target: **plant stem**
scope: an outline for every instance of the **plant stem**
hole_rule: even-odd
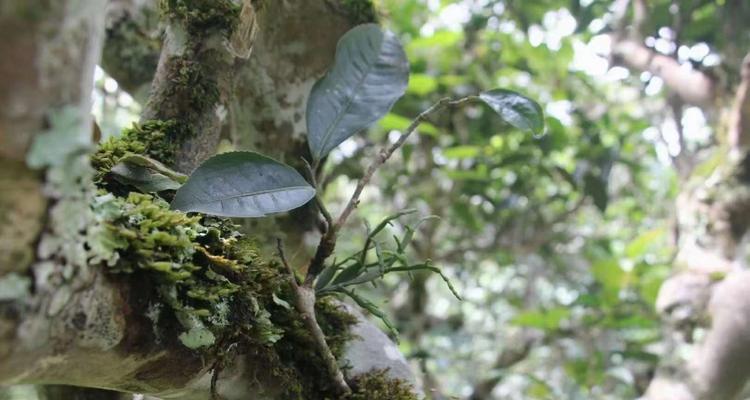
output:
[[[309,265],[305,279],[301,285],[297,281],[296,273],[287,261],[283,251],[282,242],[278,240],[278,249],[281,260],[289,272],[295,299],[295,307],[300,314],[307,329],[314,340],[336,391],[340,394],[346,394],[351,392],[338,365],[337,361],[326,341],[325,336],[316,320],[315,309],[316,293],[313,285],[316,278],[324,268],[324,263],[334,252],[338,233],[358,204],[361,195],[364,189],[369,183],[377,170],[404,144],[409,137],[429,115],[448,106],[458,106],[478,98],[475,95],[457,100],[446,98],[442,99],[418,115],[396,142],[380,151],[378,155],[369,166],[364,175],[359,181],[351,198],[335,222],[316,193],[315,202],[327,223],[327,228],[321,238],[315,254]],[[310,174],[310,183],[317,189],[314,170],[318,167],[318,160],[312,166],[303,159]]]
[[[346,222],[353,211],[357,207],[361,195],[364,189],[369,183],[377,170],[402,146],[413,132],[432,114],[448,106],[459,106],[479,98],[476,96],[470,96],[456,100],[445,97],[418,115],[396,141],[388,147],[381,149],[377,157],[371,162],[364,175],[359,181],[352,196],[336,221],[328,229],[321,239],[315,254],[309,265],[304,286],[312,287],[313,281],[323,269],[326,259],[331,256],[335,248],[337,233]]]
[[[332,383],[337,394],[349,394],[351,390],[346,381],[339,367],[336,359],[326,341],[325,335],[317,322],[315,311],[316,296],[313,287],[299,286],[295,271],[287,261],[284,253],[281,240],[277,238],[277,244],[279,257],[289,273],[295,299],[294,303],[295,307],[302,317],[304,324],[314,341],[319,353],[323,360]]]

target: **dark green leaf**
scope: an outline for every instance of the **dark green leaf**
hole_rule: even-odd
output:
[[[271,214],[292,210],[305,204],[315,196],[315,191],[296,170],[286,165],[254,152],[232,152],[215,156],[203,163],[177,192],[171,206],[174,209],[189,212],[201,212],[213,215],[229,217],[261,217]]]
[[[518,93],[509,90],[501,89],[496,89],[479,94],[479,97],[487,104],[505,121],[511,125],[521,130],[530,131],[535,134],[542,134],[544,129],[544,117],[542,108],[534,101]]]
[[[310,150],[317,161],[349,137],[371,125],[388,113],[393,104],[404,94],[408,84],[409,65],[400,42],[393,33],[381,30],[376,24],[366,24],[354,28],[341,39],[337,47],[335,62],[328,74],[314,85],[307,105],[307,122]]]

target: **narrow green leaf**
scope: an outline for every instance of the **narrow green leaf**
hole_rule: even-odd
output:
[[[365,309],[372,314],[380,319],[386,326],[389,330],[391,336],[397,340],[398,336],[398,332],[394,324],[390,320],[385,313],[381,310],[373,303],[363,297],[360,296],[351,290],[343,289],[339,289],[338,292],[345,294],[353,300],[361,307]]]
[[[462,298],[457,291],[446,275],[438,268],[429,264],[428,262],[424,264],[420,264],[402,267],[393,267],[386,270],[386,273],[395,272],[411,272],[415,271],[424,270],[432,272],[439,275],[446,284],[451,292],[458,300],[462,300]]]
[[[521,130],[530,131],[535,134],[542,134],[544,129],[544,114],[540,105],[534,101],[518,93],[504,89],[495,89],[490,91],[484,92],[479,95],[480,99],[490,106],[502,119],[511,125]]]
[[[332,285],[337,285],[351,280],[356,278],[362,273],[365,266],[359,263],[360,262],[355,262],[341,271],[332,282]]]
[[[367,239],[369,241],[371,240],[393,221],[398,219],[404,216],[412,214],[416,212],[416,209],[407,209],[394,214],[387,217],[378,224],[373,230],[369,232]]]
[[[188,212],[201,212],[212,215],[228,217],[261,217],[294,209],[306,204],[315,196],[315,191],[297,171],[286,165],[254,152],[231,152],[215,156],[203,163],[177,192],[171,205],[172,209]]]
[[[335,275],[338,270],[337,266],[334,261],[334,263],[325,268],[319,275],[315,283],[315,288],[316,292],[318,292],[325,289],[331,281]]]
[[[393,33],[381,30],[376,24],[365,24],[350,30],[338,43],[334,65],[325,77],[315,84],[308,99],[307,114],[308,140],[313,157],[318,161],[346,139],[371,125],[387,114],[391,107],[405,92],[408,84],[409,66],[405,53],[398,39]]]

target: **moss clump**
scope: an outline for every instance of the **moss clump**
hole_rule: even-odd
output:
[[[166,78],[171,82],[164,94],[164,98],[177,102],[181,102],[180,109],[185,110],[191,110],[191,114],[186,116],[188,118],[192,115],[201,115],[205,111],[219,102],[220,96],[216,75],[211,71],[212,63],[204,61],[214,59],[222,56],[213,57],[209,54],[203,54],[200,61],[196,61],[196,58],[188,55],[172,57],[168,63],[169,67]],[[204,50],[208,53],[212,50]]]
[[[284,399],[318,399],[335,398],[329,380],[329,376],[323,367],[325,363],[317,352],[317,346],[304,325],[302,318],[295,310],[277,307],[272,310],[272,320],[276,325],[284,327],[284,336],[274,346],[279,358],[283,364],[295,367],[289,372],[294,377],[295,385],[288,385]],[[352,338],[351,328],[357,321],[355,317],[348,313],[330,299],[325,298],[317,300],[316,307],[316,319],[326,335],[326,340],[334,355],[338,360],[343,354],[346,343]],[[288,287],[284,298],[292,298]]]
[[[178,21],[184,26],[188,34],[195,36],[205,36],[214,32],[219,32],[227,37],[231,34],[239,21],[240,7],[229,0],[162,0],[160,4],[161,11],[167,18]]]
[[[110,170],[124,155],[133,153],[168,162],[174,161],[173,138],[180,126],[173,122],[150,121],[126,131],[119,137],[104,142],[92,158],[96,171],[99,191],[91,207],[99,222],[98,245],[102,253],[114,255],[105,259],[109,272],[128,276],[138,287],[138,303],[133,309],[152,320],[155,334],[167,342],[178,341],[213,361],[215,371],[220,371],[234,357],[223,353],[231,342],[239,353],[249,354],[263,370],[255,371],[259,375],[269,375],[281,383],[287,399],[334,399],[320,356],[299,314],[285,299],[292,299],[288,273],[278,262],[264,260],[252,240],[241,234],[230,220],[170,210],[168,202],[158,195],[139,193],[124,185],[115,187],[108,177]],[[329,298],[315,304],[318,320],[336,357],[341,357],[356,319]]]
[[[117,251],[119,258],[110,268],[113,273],[146,274],[150,282],[156,283],[159,299],[177,313],[181,323],[188,330],[226,326],[229,303],[242,286],[236,276],[244,272],[254,261],[249,259],[236,260],[230,258],[238,237],[233,225],[221,220],[212,220],[198,216],[188,216],[184,213],[170,210],[166,201],[151,195],[132,192],[124,199],[107,194],[99,197],[94,210],[104,219],[106,241],[112,249]],[[194,337],[201,332],[192,332]],[[217,329],[214,334],[220,333]]]
[[[353,392],[343,400],[418,400],[411,384],[402,380],[393,379],[388,376],[386,370],[380,370],[356,377],[352,383],[352,388]]]
[[[377,19],[377,12],[371,0],[342,0],[342,5],[345,9],[350,19],[353,24],[358,24],[375,22]]]
[[[170,165],[174,164],[176,149],[173,141],[180,136],[182,127],[175,121],[147,121],[141,124],[134,124],[132,128],[124,130],[120,136],[110,138],[101,144],[91,158],[91,163],[95,171],[94,182],[100,186],[108,184],[106,176],[122,157],[128,154],[140,154],[160,161],[165,164]]]

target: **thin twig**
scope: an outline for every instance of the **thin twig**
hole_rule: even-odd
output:
[[[318,192],[319,190],[317,181],[315,173],[315,168],[302,156],[302,160],[305,165],[308,172],[309,178],[311,184],[316,191],[315,200],[316,205],[323,216],[326,222],[326,232],[330,229],[333,223],[332,217],[330,213],[327,209]]]
[[[445,97],[418,115],[409,126],[393,144],[386,148],[382,149],[369,166],[363,176],[359,181],[352,196],[336,221],[330,225],[326,233],[322,236],[315,254],[309,265],[306,277],[303,286],[312,287],[314,280],[323,269],[325,260],[334,252],[337,233],[346,222],[353,211],[357,206],[364,188],[368,185],[375,173],[406,141],[409,137],[427,117],[447,106],[458,106],[477,99],[477,96],[470,96],[457,100]]]
[[[286,259],[285,254],[283,247],[283,243],[281,239],[277,237],[277,246],[278,254],[283,264],[286,268],[289,274],[292,285],[296,292],[297,288],[298,290],[299,285],[297,281],[297,277],[296,273]]]
[[[289,273],[293,291],[295,309],[299,312],[308,331],[314,340],[319,354],[325,363],[325,367],[329,375],[335,389],[338,394],[343,394],[350,393],[351,390],[345,380],[344,376],[339,367],[336,359],[327,343],[325,336],[316,319],[315,308],[316,296],[313,288],[299,285],[297,281],[296,273],[286,259],[281,239],[277,239],[277,249],[282,263],[286,268]]]
[[[409,137],[429,115],[447,106],[457,106],[476,99],[476,95],[457,100],[453,100],[445,97],[418,115],[415,119],[400,137],[389,147],[381,150],[379,154],[370,165],[363,176],[359,181],[355,190],[347,205],[341,213],[332,230],[336,231],[344,225],[358,203],[361,194],[364,189],[369,183],[375,173],[392,155],[397,150],[404,144]]]

